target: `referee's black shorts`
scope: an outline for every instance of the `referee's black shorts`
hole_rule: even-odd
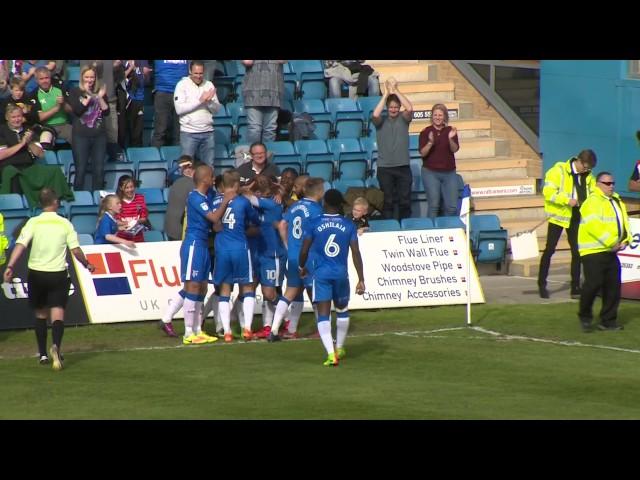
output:
[[[29,303],[32,308],[37,309],[57,307],[65,308],[68,300],[71,281],[67,270],[58,272],[46,272],[29,269],[27,278]]]

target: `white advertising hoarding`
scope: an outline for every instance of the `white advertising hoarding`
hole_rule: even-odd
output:
[[[437,305],[466,304],[467,289],[471,286],[471,302],[485,302],[474,264],[471,279],[467,278],[467,254],[465,233],[460,229],[446,229],[367,233],[359,237],[364,266],[366,293],[360,296],[353,293],[358,278],[351,262],[349,272],[352,294],[350,304],[351,309],[386,308]],[[82,247],[89,261],[97,267],[93,275],[74,261],[90,322],[103,323],[160,319],[169,300],[181,286],[180,275],[179,242],[137,243],[137,248],[132,249],[119,245],[95,245]],[[261,296],[258,288],[256,312],[261,313]],[[310,310],[310,304],[306,300],[305,310]],[[209,294],[213,293],[213,286],[209,285]]]

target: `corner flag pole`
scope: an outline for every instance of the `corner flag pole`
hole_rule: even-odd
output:
[[[470,231],[470,209],[466,213],[466,227],[467,249],[467,310],[466,308],[467,316],[467,326],[471,326],[471,288],[472,284],[471,277],[471,266],[472,256],[471,252]]]

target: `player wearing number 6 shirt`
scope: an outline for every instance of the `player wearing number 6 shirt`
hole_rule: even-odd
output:
[[[353,261],[358,277],[355,293],[363,294],[365,289],[362,260],[359,248],[357,230],[353,222],[341,216],[345,202],[339,190],[332,189],[327,191],[324,197],[324,214],[310,221],[304,231],[304,239],[299,258],[300,277],[308,276],[307,267],[310,250],[313,255],[314,264],[312,277],[313,301],[317,306],[318,315],[317,322],[319,334],[328,356],[324,366],[337,366],[339,360],[345,356],[344,344],[349,326],[348,304],[350,296],[350,290],[348,274],[348,254],[351,247]],[[332,337],[330,317],[332,300],[336,310],[337,338],[335,351]]]
[[[305,284],[299,275],[298,260],[305,223],[320,216],[322,212],[320,201],[324,193],[324,179],[314,177],[307,180],[304,189],[304,198],[294,203],[284,215],[279,227],[279,233],[287,248],[287,271],[286,275],[287,283],[286,291],[277,304],[271,331],[268,342],[279,341],[278,330],[290,303],[303,292]],[[300,314],[292,311],[290,316],[289,333],[295,333]]]
[[[245,229],[248,222],[258,223],[258,215],[251,205],[248,199],[242,196],[236,196],[228,205],[222,219],[222,231],[217,234],[215,240],[215,257],[214,284],[220,286],[219,305],[219,312],[224,330],[224,340],[228,343],[233,341],[230,325],[230,308],[229,303],[231,290],[234,283],[238,283],[243,297],[243,308],[245,323],[242,335],[245,340],[252,340],[251,324],[255,308],[255,293],[253,289],[253,269]],[[223,174],[222,188],[225,196],[230,192],[237,192],[241,179],[236,171],[228,171]],[[214,208],[217,212],[217,206],[214,202]]]
[[[225,212],[229,203],[237,193],[231,190],[227,191],[214,211],[212,204],[214,196],[213,187],[213,170],[209,165],[204,164],[197,168],[194,175],[194,181],[196,188],[187,196],[186,211],[187,226],[180,251],[181,265],[181,279],[184,283],[185,298],[184,303],[184,317],[185,327],[184,344],[200,344],[214,341],[218,338],[208,336],[201,331],[201,311],[208,284],[207,280],[211,269],[211,260],[208,248],[208,238],[212,223],[217,222]]]

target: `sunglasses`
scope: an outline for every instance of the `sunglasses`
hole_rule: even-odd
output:
[[[612,186],[615,185],[615,181],[613,181],[607,182],[603,181],[598,182],[608,186]]]

